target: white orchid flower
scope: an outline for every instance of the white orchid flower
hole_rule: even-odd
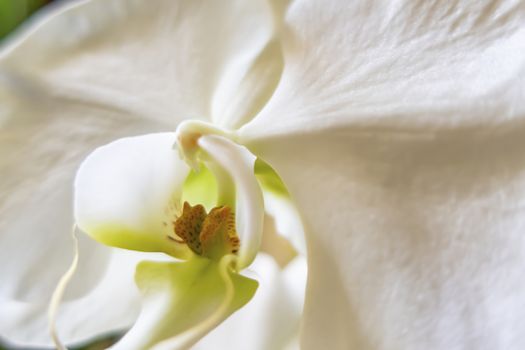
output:
[[[14,100],[9,107],[26,116],[49,116],[38,126],[1,117],[4,124],[21,134],[29,132],[28,125],[42,132],[31,139],[10,140],[11,148],[2,148],[2,175],[9,168],[9,189],[25,180],[28,196],[38,199],[39,189],[55,187],[39,163],[56,161],[51,155],[61,154],[63,162],[87,155],[88,149],[75,149],[79,139],[94,146],[115,139],[115,130],[103,134],[99,127],[121,126],[122,135],[164,130],[152,123],[182,116],[191,118],[209,116],[220,129],[235,130],[234,135],[211,136],[240,147],[269,163],[285,183],[303,219],[307,232],[309,275],[301,343],[304,349],[446,349],[520,349],[523,343],[522,308],[525,283],[522,278],[525,262],[521,199],[525,193],[522,156],[522,121],[525,116],[525,40],[524,7],[520,1],[323,1],[296,0],[290,5],[281,39],[283,70],[278,83],[263,79],[274,74],[235,74],[246,62],[255,63],[272,39],[249,30],[267,28],[223,5],[205,11],[211,17],[177,16],[165,10],[157,19],[146,18],[146,8],[133,20],[117,6],[96,18],[96,2],[78,9],[82,23],[65,14],[55,17],[16,47],[6,59],[12,67],[4,77],[10,89],[0,93]],[[2,213],[2,232],[34,232],[35,222],[51,233],[50,215],[39,207],[18,211],[26,202],[22,192],[1,207],[27,215],[16,221]],[[72,128],[70,149],[54,149],[52,138],[66,125]],[[251,82],[272,87],[270,99],[249,96]],[[4,284],[10,293],[23,291],[31,298],[31,284],[14,274],[19,283]],[[60,32],[67,22],[72,28],[61,48],[48,35]],[[28,277],[39,256],[25,239]],[[211,19],[235,17],[236,29],[223,34],[229,26],[210,25]],[[150,121],[123,124],[125,110],[139,117],[152,116]],[[224,64],[229,49],[241,49],[240,62]],[[55,168],[62,184],[73,180],[64,169]],[[115,12],[121,15],[120,25],[105,23]],[[243,108],[243,101],[265,101],[256,108]],[[26,162],[10,170],[15,158],[17,151]],[[164,42],[179,42],[186,56]],[[87,286],[99,277],[86,274]],[[193,30],[164,31],[186,25]],[[189,50],[206,38],[207,45]],[[204,11],[194,1],[190,9]],[[175,14],[187,8],[174,6]],[[159,18],[184,18],[177,22]],[[153,74],[163,67],[165,75]],[[122,25],[127,19],[136,26]],[[269,67],[264,63],[247,67]],[[156,51],[145,50],[151,44]]]

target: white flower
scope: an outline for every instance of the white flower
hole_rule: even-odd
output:
[[[523,341],[525,242],[522,232],[522,199],[525,193],[522,126],[525,115],[525,10],[520,1],[310,1],[295,1],[290,5],[282,38],[284,69],[273,95],[261,109],[252,120],[228,114],[240,110],[246,98],[232,99],[237,91],[252,91],[222,78],[244,66],[240,63],[225,64],[226,49],[238,49],[247,55],[233,56],[250,63],[270,41],[263,28],[224,5],[200,8],[199,16],[176,16],[165,11],[152,20],[145,9],[131,21],[118,5],[96,17],[96,1],[74,15],[57,16],[2,59],[4,85],[0,89],[4,110],[17,109],[19,119],[2,115],[0,119],[10,136],[2,133],[1,170],[10,181],[2,187],[2,214],[0,247],[23,254],[24,266],[13,266],[12,254],[3,254],[0,267],[24,273],[3,273],[2,290],[30,298],[39,291],[28,287],[42,284],[24,278],[38,265],[38,246],[31,250],[30,239],[37,226],[44,232],[67,232],[67,226],[52,225],[51,215],[36,204],[44,189],[71,182],[72,169],[91,147],[123,135],[166,130],[152,124],[178,117],[198,117],[220,110],[214,122],[239,130],[236,141],[270,164],[280,174],[299,210],[307,231],[309,274],[301,344],[306,349],[444,349],[521,349]],[[55,164],[59,155],[71,163],[70,169],[48,168],[41,164]],[[152,117],[148,123],[131,123],[123,111],[132,111],[135,117]],[[229,18],[237,29],[210,23],[213,19]],[[121,22],[108,27],[111,14],[120,13]],[[71,29],[60,48],[55,37]],[[53,269],[42,269],[41,281],[47,281],[45,273],[60,275]],[[198,7],[197,2],[187,3],[174,11]],[[58,137],[65,126],[73,128],[70,135]],[[86,273],[86,285],[97,278]],[[54,266],[66,266],[70,256]],[[179,46],[187,56],[174,54]],[[71,146],[64,152],[65,139]],[[104,134],[101,128],[114,128]],[[19,220],[13,213],[24,213]],[[58,204],[61,194],[54,192]],[[234,101],[231,109],[225,101]]]

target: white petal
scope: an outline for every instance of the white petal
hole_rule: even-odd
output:
[[[306,246],[304,230],[300,216],[290,198],[268,191],[263,192],[264,200],[264,206],[267,213],[273,217],[275,224],[275,231],[284,237],[290,242],[297,252],[305,256],[306,254]]]
[[[212,118],[211,104],[218,86],[237,84],[237,92],[243,93],[242,77],[252,71],[252,66],[257,64],[259,55],[274,36],[274,10],[263,0],[250,1],[232,0],[218,2],[205,0],[159,0],[153,5],[148,2],[133,0],[93,0],[69,2],[50,7],[37,21],[20,33],[0,55],[0,66],[7,69],[11,78],[22,78],[37,82],[52,95],[100,102],[168,122],[174,128],[179,118]],[[222,96],[229,101],[236,95]],[[262,70],[259,79],[266,79]]]
[[[194,346],[194,350],[220,350],[224,349],[237,350],[243,350],[248,347],[253,350],[283,349],[292,339],[298,335],[306,278],[306,258],[298,257],[293,261],[282,271],[273,259],[269,255],[259,254],[245,274],[259,281],[259,287],[253,299],[244,307],[230,317]]]
[[[276,39],[268,44],[255,61],[243,71],[236,62],[232,62],[225,75],[225,79],[223,79],[217,89],[213,100],[212,111],[213,120],[216,124],[229,129],[236,129],[252,119],[263,107],[272,95],[279,81],[283,67],[283,59],[280,44]]]
[[[384,134],[348,135],[329,132],[315,136],[289,137],[255,147],[283,179],[304,220],[308,248],[309,278],[305,307],[302,345],[304,349],[393,349],[519,349],[524,342],[522,320],[525,315],[523,306],[525,257],[525,205],[525,166],[523,130],[518,125],[514,131],[498,132],[456,131],[457,136],[438,134],[431,138],[410,135]]]
[[[285,53],[286,66],[281,85],[267,109],[241,132],[241,139],[252,152],[269,163],[283,179],[300,211],[307,233],[309,273],[302,342],[303,349],[337,349],[520,349],[523,345],[525,244],[524,231],[525,165],[524,93],[525,55],[524,5],[518,1],[397,1],[315,2],[297,1],[289,13],[291,32],[297,41]]]
[[[140,308],[140,297],[133,278],[136,264],[145,258],[145,254],[116,249],[112,249],[111,258],[108,267],[103,273],[97,286],[83,297],[62,303],[58,310],[58,322],[57,326],[60,337],[67,344],[84,342],[102,334],[109,334],[113,332],[119,332],[131,326],[138,315]],[[39,305],[32,303],[26,303],[3,299],[0,302],[0,336],[5,337],[10,343],[23,347],[38,347],[51,346],[48,321],[46,315],[47,304]],[[155,258],[151,254],[147,254],[148,259]],[[92,261],[93,266],[97,266],[97,261]]]
[[[261,48],[256,57],[248,52],[239,56],[238,60],[231,61],[225,68],[224,78],[218,85],[211,105],[212,119],[215,124],[227,129],[236,129],[252,119],[264,106],[272,95],[281,77],[284,63],[280,39],[283,25],[284,14],[289,1],[275,1],[271,0],[266,2],[257,11],[266,11],[270,9],[274,16],[272,23],[268,25],[265,31],[261,31],[260,43],[266,46],[257,45]],[[244,63],[247,59],[251,61],[249,65]]]
[[[173,223],[180,210],[180,200],[182,193],[182,187],[189,170],[188,166],[180,159],[177,150],[172,149],[175,139],[174,133],[159,133],[121,139],[95,150],[82,164],[75,180],[75,216],[78,226],[92,237],[104,244],[117,247],[142,251],[163,252],[177,256],[187,251],[187,247],[168,238],[174,238]]]
[[[245,147],[240,146],[221,136],[209,135],[198,138],[198,144],[231,177],[235,186],[236,207],[235,212],[237,231],[240,239],[239,260],[239,268],[243,268],[249,265],[255,257],[260,247],[264,217],[264,203],[261,189],[254,175],[254,166],[256,158]]]
[[[287,16],[289,28],[283,44],[285,65],[281,82],[270,103],[244,132],[252,137],[308,132],[321,128],[351,127],[353,132],[367,132],[372,128],[378,131],[394,129],[400,132],[422,132],[442,128],[466,127],[504,123],[524,114],[525,82],[525,7],[521,1],[511,0],[473,1],[469,0],[449,1],[403,0],[399,1],[375,0],[342,1],[338,0],[322,1],[300,0],[293,3]]]
[[[0,183],[0,251],[0,272],[2,279],[0,286],[0,294],[6,297],[46,304],[61,274],[66,270],[72,259],[72,243],[69,236],[73,224],[72,213],[72,193],[71,188],[73,168],[77,154],[82,154],[82,145],[71,144],[71,148],[59,155],[53,140],[39,144],[39,137],[34,137],[33,144],[23,145],[12,143],[6,145],[0,151],[3,158],[0,165],[2,172],[2,179]],[[83,256],[79,265],[79,274],[83,276],[75,278],[65,298],[80,296],[93,287],[103,272],[109,256],[106,248],[98,245],[91,240],[84,238],[80,243]],[[90,260],[100,261],[97,269],[90,266]]]

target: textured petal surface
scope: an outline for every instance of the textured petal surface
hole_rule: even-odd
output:
[[[159,126],[155,123],[142,122],[133,117],[98,106],[86,105],[64,100],[47,100],[41,104],[36,97],[33,101],[26,100],[13,112],[12,117],[0,127],[0,251],[1,294],[21,300],[41,301],[47,303],[59,277],[68,267],[72,259],[72,243],[69,236],[73,222],[72,198],[74,173],[83,158],[97,146],[122,135],[153,131]],[[75,279],[69,294],[73,296],[81,295],[98,279],[107,259],[106,248],[86,239],[80,242],[84,257],[93,257],[80,262],[79,274],[84,277]],[[96,269],[91,269],[88,262],[92,259],[101,262]]]
[[[187,251],[187,247],[172,240],[168,237],[175,238],[173,223],[180,214],[180,202],[183,184],[189,170],[187,166],[180,158],[173,146],[175,139],[174,133],[160,133],[121,139],[99,148],[87,157],[80,167],[75,180],[75,218],[79,227],[93,238],[107,245],[123,248],[142,251],[163,252],[177,256]]]
[[[525,109],[524,4],[518,1],[388,1],[324,2],[296,1],[290,11],[290,38],[295,39],[285,52],[285,69],[281,84],[267,109],[241,133],[252,152],[267,161],[284,181],[300,211],[307,232],[309,275],[301,343],[304,349],[483,349],[522,349],[524,341],[525,289],[523,274],[525,267],[524,211],[525,185]]]
[[[525,3],[516,0],[398,1],[379,0],[346,2],[337,0],[320,2],[300,0],[293,3],[288,14],[288,31],[283,44],[285,67],[280,84],[270,103],[244,132],[253,136],[311,131],[320,128],[353,126],[353,130],[386,129],[414,131],[442,128],[469,127],[499,123],[512,120],[525,111],[523,100],[523,78],[525,71],[523,56],[525,49]]]
[[[1,66],[8,67],[11,79],[26,77],[37,81],[56,95],[106,103],[111,106],[133,111],[137,114],[151,116],[176,126],[177,118],[212,118],[211,104],[215,97],[215,89],[229,80],[237,81],[239,93],[243,93],[242,80],[243,72],[249,71],[274,34],[274,10],[265,0],[248,1],[232,0],[219,3],[207,0],[157,1],[154,5],[138,0],[95,0],[71,2],[46,13],[33,26],[13,40],[0,56]],[[218,99],[230,99],[236,96],[229,94]],[[262,81],[266,78],[264,74],[259,74]]]
[[[217,87],[239,85],[239,92],[243,89],[243,71],[252,79],[258,68],[252,69],[274,35],[274,8],[262,1],[157,1],[153,6],[147,2],[131,0],[63,1],[50,7],[3,45],[0,52],[0,248],[1,294],[23,300],[47,300],[58,279],[72,259],[71,242],[68,238],[72,223],[72,180],[77,166],[94,148],[121,137],[173,129],[184,118],[212,118],[211,104],[232,97],[228,95],[215,97]],[[92,243],[81,242],[84,252],[101,262],[95,269],[81,263],[78,275],[68,292],[72,296],[79,296],[93,286],[103,270],[109,254],[103,248]]]

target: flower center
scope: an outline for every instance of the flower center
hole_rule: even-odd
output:
[[[240,241],[237,234],[235,226],[235,216],[231,208],[227,206],[220,206],[213,208],[208,214],[202,205],[191,206],[188,202],[184,202],[182,215],[174,222],[174,233],[196,254],[214,260],[218,260],[223,256],[227,254],[237,254],[240,245]]]

